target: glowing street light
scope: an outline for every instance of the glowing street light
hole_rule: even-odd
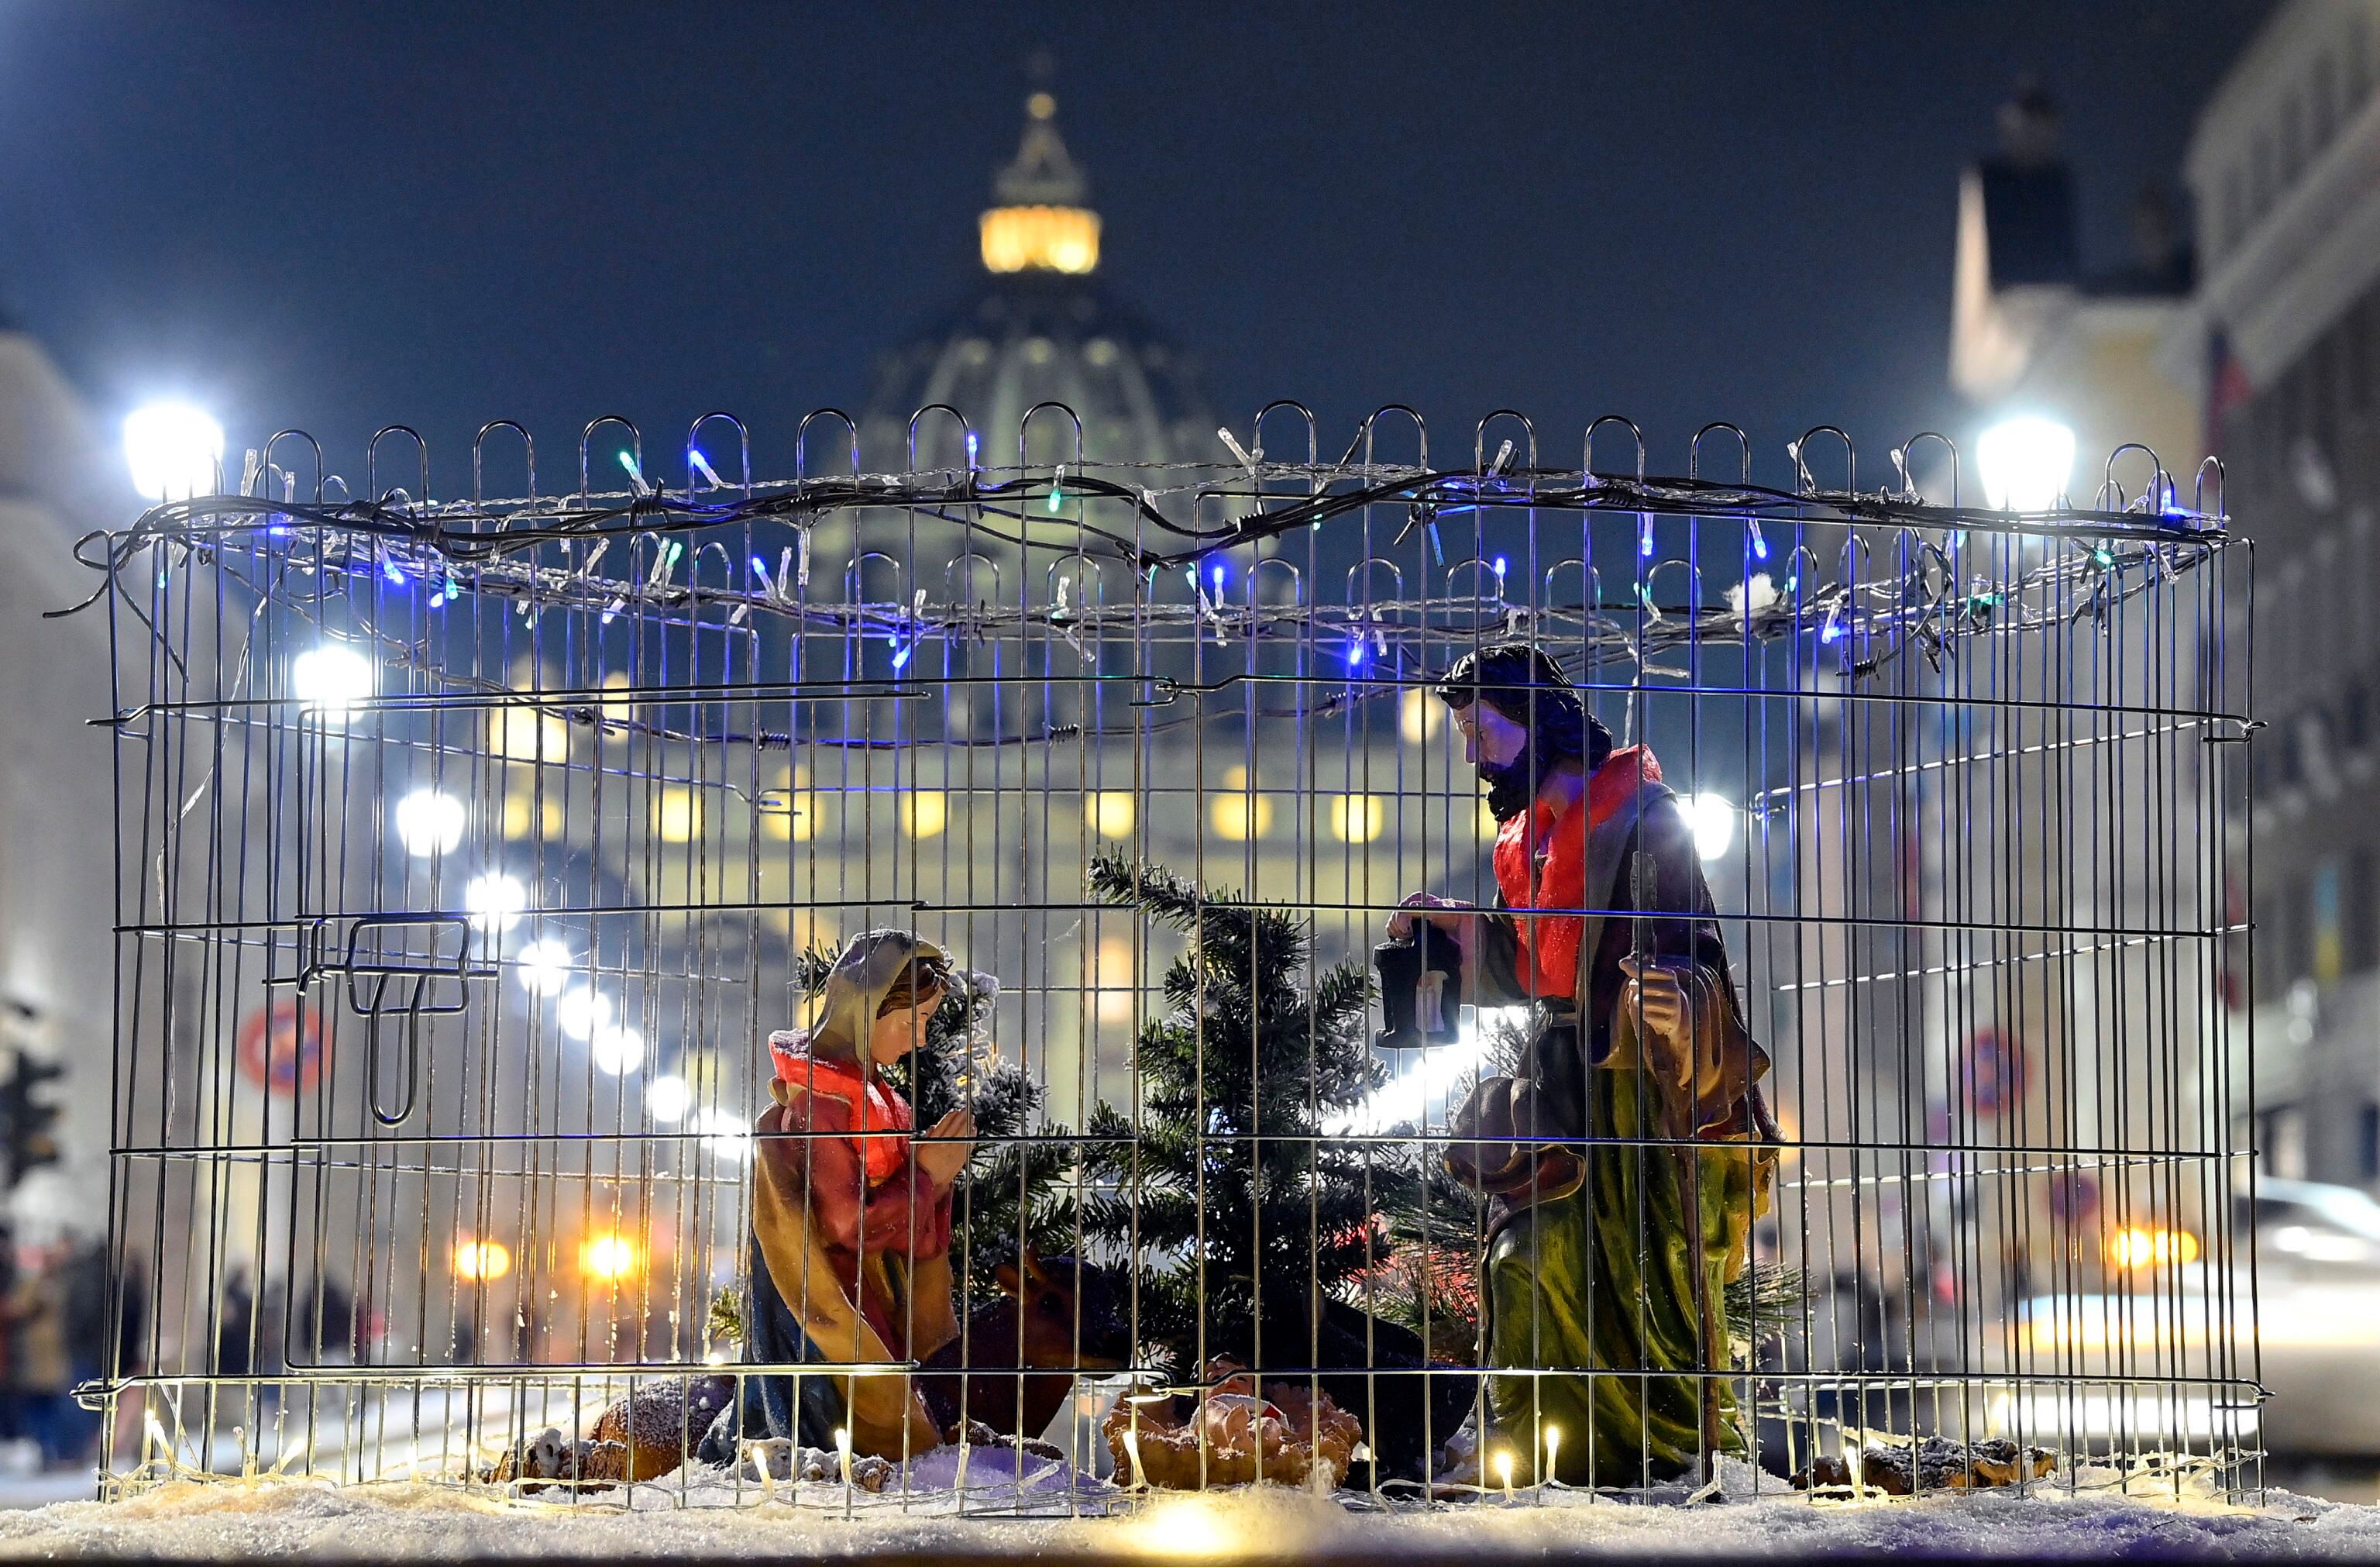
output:
[[[221,425],[199,409],[182,404],[160,404],[144,407],[128,415],[122,427],[125,455],[136,492],[146,497],[166,502],[215,493],[225,439]]]
[[[290,688],[305,711],[343,715],[373,695],[375,683],[373,664],[350,647],[327,641],[297,656],[290,664]]]
[[[418,789],[401,798],[394,810],[394,828],[409,856],[427,858],[455,850],[461,842],[468,821],[468,812],[463,801],[442,790]]]
[[[527,890],[517,878],[500,872],[487,872],[472,879],[464,888],[463,902],[473,921],[481,930],[493,933],[508,930],[519,921],[528,903]]]
[[[716,1158],[726,1163],[742,1163],[752,1157],[754,1132],[751,1124],[733,1111],[714,1106],[700,1111],[696,1117],[697,1129],[702,1134],[705,1146]]]
[[[675,1124],[683,1120],[692,1107],[694,1095],[691,1087],[682,1075],[670,1075],[653,1078],[645,1088],[645,1102],[648,1112],[654,1121],[665,1124]]]
[[[503,1278],[511,1271],[513,1259],[509,1249],[501,1243],[488,1240],[462,1240],[454,1248],[454,1271],[465,1280],[491,1281]]]
[[[1723,796],[1714,793],[1703,792],[1681,797],[1680,807],[1694,834],[1698,857],[1706,863],[1720,859],[1731,846],[1737,822],[1738,808]]]
[[[634,1277],[641,1270],[643,1260],[642,1250],[634,1239],[615,1232],[602,1232],[589,1237],[580,1249],[580,1268],[591,1280],[617,1282]]]
[[[550,938],[540,938],[522,947],[516,957],[519,980],[525,989],[534,995],[548,997],[558,995],[566,984],[575,962],[573,955],[563,942]]]
[[[645,1051],[645,1041],[642,1033],[633,1026],[614,1024],[596,1029],[589,1041],[590,1058],[598,1069],[612,1076],[625,1075],[641,1063]]]
[[[1987,502],[1994,508],[2026,512],[2046,510],[2057,505],[2067,490],[2075,456],[2076,439],[2070,427],[2039,416],[2023,416],[2004,420],[1983,432],[1977,443],[1977,458]]]
[[[557,1023],[564,1033],[574,1039],[588,1039],[610,1024],[613,1013],[612,1003],[603,994],[582,985],[564,993],[556,1003],[554,1013]]]

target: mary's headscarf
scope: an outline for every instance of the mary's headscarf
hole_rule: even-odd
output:
[[[887,929],[864,932],[853,938],[827,973],[820,1015],[803,1041],[806,1053],[816,1058],[864,1063],[867,1043],[884,998],[910,964],[916,961],[947,962],[940,948],[907,930]]]

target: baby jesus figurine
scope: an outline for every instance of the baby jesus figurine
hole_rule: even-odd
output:
[[[854,1452],[898,1459],[939,1445],[940,1432],[902,1365],[924,1358],[957,1337],[950,1256],[953,1183],[971,1154],[975,1125],[965,1108],[953,1110],[917,1136],[910,1105],[880,1073],[925,1044],[927,1024],[952,981],[949,961],[937,948],[906,930],[877,930],[855,938],[830,969],[816,1025],[771,1036],[772,1104],[759,1116],[748,1286],[747,1355],[756,1363],[854,1365],[866,1370],[755,1378],[762,1431],[745,1430],[832,1449],[837,1428],[847,1430]]]

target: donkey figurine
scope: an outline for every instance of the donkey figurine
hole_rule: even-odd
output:
[[[993,1273],[1002,1295],[973,1309],[959,1337],[925,1360],[916,1385],[937,1424],[947,1429],[963,1422],[981,1423],[1004,1436],[1037,1437],[1050,1423],[1072,1391],[1076,1374],[1115,1370],[1130,1363],[1133,1345],[1111,1274],[1067,1256],[1042,1259],[1028,1245],[1014,1264],[1001,1264]]]

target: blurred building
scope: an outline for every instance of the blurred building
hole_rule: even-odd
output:
[[[783,784],[808,798],[799,832],[844,845],[831,872],[790,871],[788,893],[822,910],[794,933],[828,945],[841,933],[832,905],[858,887],[861,863],[899,860],[905,869],[869,883],[956,905],[1069,903],[1081,897],[1084,862],[1096,854],[1127,854],[1268,898],[1382,907],[1432,879],[1475,875],[1478,813],[1439,706],[1412,692],[1396,714],[1343,709],[1311,735],[1282,721],[1259,731],[1241,686],[1159,711],[1135,705],[1125,675],[1153,669],[1187,679],[1243,667],[1289,668],[1299,650],[1161,634],[1144,641],[1113,626],[1050,636],[1027,656],[1055,677],[1041,686],[1007,680],[997,636],[936,638],[906,667],[944,683],[898,783],[891,759],[828,744],[789,764]],[[990,203],[975,220],[979,268],[955,300],[883,356],[858,431],[866,468],[1013,468],[1084,460],[1112,480],[1152,486],[1152,504],[1179,522],[1193,520],[1188,483],[1143,465],[1205,463],[1235,472],[1192,350],[1128,305],[1111,282],[1088,177],[1062,142],[1053,94],[1031,93],[1015,157],[993,174]],[[1028,507],[1016,525],[1040,547],[1029,552],[921,510],[870,516],[872,547],[917,561],[913,578],[887,556],[858,549],[851,525],[831,519],[816,532],[817,570],[836,573],[840,595],[880,603],[919,592],[954,603],[1132,601],[1125,568],[1082,554],[1085,524],[1130,532],[1131,514],[1117,502],[1087,514],[1080,503]],[[944,936],[1009,985],[1061,1119],[1126,1082],[1139,946],[1131,918],[1096,913],[1045,943],[1018,918],[953,918]],[[1200,585],[1220,601],[1326,591],[1314,562],[1293,551],[1248,577],[1245,554]],[[1427,736],[1428,767],[1463,790],[1457,820],[1443,790],[1429,819],[1427,868],[1415,851],[1426,808],[1405,803]],[[1331,953],[1368,951],[1378,920],[1352,913],[1326,918],[1322,940]],[[867,799],[891,786],[908,791],[899,834],[869,829]],[[896,722],[854,703],[813,717],[847,734]],[[813,472],[843,461],[840,431],[814,424],[807,457]],[[1303,458],[1305,434],[1286,413],[1258,433]],[[1019,844],[1034,843],[1038,880],[1021,883]],[[877,669],[871,646],[850,667]]]
[[[2147,443],[2184,482],[2199,453],[2201,423],[2192,377],[2169,374],[2157,355],[2187,304],[2193,257],[2172,201],[2155,188],[2142,192],[2131,213],[2133,252],[2119,267],[2089,269],[2082,254],[2076,178],[2061,147],[2058,111],[2037,84],[2026,82],[1999,112],[1999,149],[1964,170],[1960,186],[1953,289],[1951,382],[1989,421],[2026,415],[2054,420],[2072,430],[2080,463],[2070,481],[2075,502],[2088,504],[2101,482],[2105,457],[2124,442]],[[2146,487],[2146,458],[2136,458],[2118,475],[2132,496]],[[1972,461],[1964,477],[1969,503],[1980,498]]]
[[[63,1159],[22,1183],[6,1210],[19,1238],[39,1239],[64,1225],[86,1234],[103,1231],[114,986],[115,851],[112,735],[91,723],[112,711],[108,606],[68,618],[44,619],[42,613],[86,600],[99,579],[73,560],[76,539],[95,528],[117,525],[139,510],[115,455],[102,448],[87,408],[38,342],[16,322],[0,315],[0,535],[9,565],[0,576],[0,729],[10,740],[0,751],[0,1077],[14,1072],[19,1056],[65,1065],[67,1075],[39,1092],[61,1110],[55,1134]]]
[[[993,176],[993,203],[978,219],[982,275],[961,301],[883,358],[866,417],[864,448],[879,468],[905,454],[911,415],[937,404],[958,409],[980,436],[978,462],[988,468],[1016,465],[1018,431],[1028,410],[1044,402],[1062,403],[1082,419],[1084,459],[1105,465],[1216,459],[1223,456],[1193,358],[1181,346],[1115,298],[1099,271],[1101,219],[1088,205],[1089,184],[1057,131],[1055,97],[1044,90],[1031,94],[1017,156]],[[965,463],[955,421],[935,415],[918,424],[917,467]],[[1071,422],[1054,412],[1038,417],[1030,433],[1036,464],[1072,459],[1075,454]]]
[[[2257,711],[2267,725],[2255,740],[2254,990],[2259,1014],[2259,1141],[2270,1172],[2371,1185],[2380,1180],[2380,832],[2368,795],[2380,765],[2373,707],[2380,669],[2380,629],[2366,601],[2380,574],[2374,502],[2380,493],[2380,0],[2292,0],[2277,9],[2202,110],[2186,158],[2203,274],[2195,295],[2167,329],[2159,363],[2204,391],[2210,431],[2228,472],[2228,508],[2258,542],[2254,617]]]
[[[2221,907],[2221,850],[2177,854],[2168,843],[2211,844],[2205,824],[2218,818],[2214,747],[2150,728],[2111,735],[2094,713],[2126,706],[2208,706],[2211,694],[2191,688],[2193,642],[2221,624],[2211,611],[2203,628],[2128,617],[2115,637],[2084,624],[2065,645],[2070,669],[2023,692],[2057,712],[2037,723],[2001,711],[1980,714],[1952,749],[1991,758],[1990,776],[1972,781],[1948,759],[1942,785],[1922,779],[1925,827],[1914,895],[1958,933],[1933,961],[1945,978],[1928,998],[1928,1124],[2023,1144],[2046,1126],[2087,1127],[2091,1145],[2115,1150],[2157,1146],[2156,1112],[2221,1121],[2230,1111],[2209,1063],[2221,1047],[2218,950],[2206,939],[2072,944],[2032,941],[2027,929],[2163,929]],[[2057,106],[2029,80],[1998,111],[1998,147],[1962,171],[1958,197],[1949,381],[1968,401],[1958,499],[1969,505],[2123,507],[2142,502],[2160,467],[2187,505],[2206,445],[2198,376],[2167,362],[2165,347],[2191,312],[2195,255],[2174,200],[2152,186],[2130,210],[2130,252],[2116,261],[2086,254],[2082,189],[2062,145]],[[2214,1172],[2193,1167],[2148,1182],[2119,1155],[2042,1167],[1999,1184],[1984,1178],[1952,1202],[1928,1205],[1928,1239],[1940,1256],[1999,1246],[2030,1288],[2094,1289],[2129,1265],[2107,1243],[2129,1227],[2201,1226]],[[2091,844],[2097,873],[2077,877],[2047,845],[2061,833],[2065,844]],[[2065,545],[2015,545],[1998,570],[2029,568]],[[2143,1043],[2154,1037],[2170,1073],[2152,1090]],[[2056,835],[2038,830],[2038,815],[2050,800],[2065,819]],[[1950,499],[1947,471],[1924,476],[1935,499]]]

